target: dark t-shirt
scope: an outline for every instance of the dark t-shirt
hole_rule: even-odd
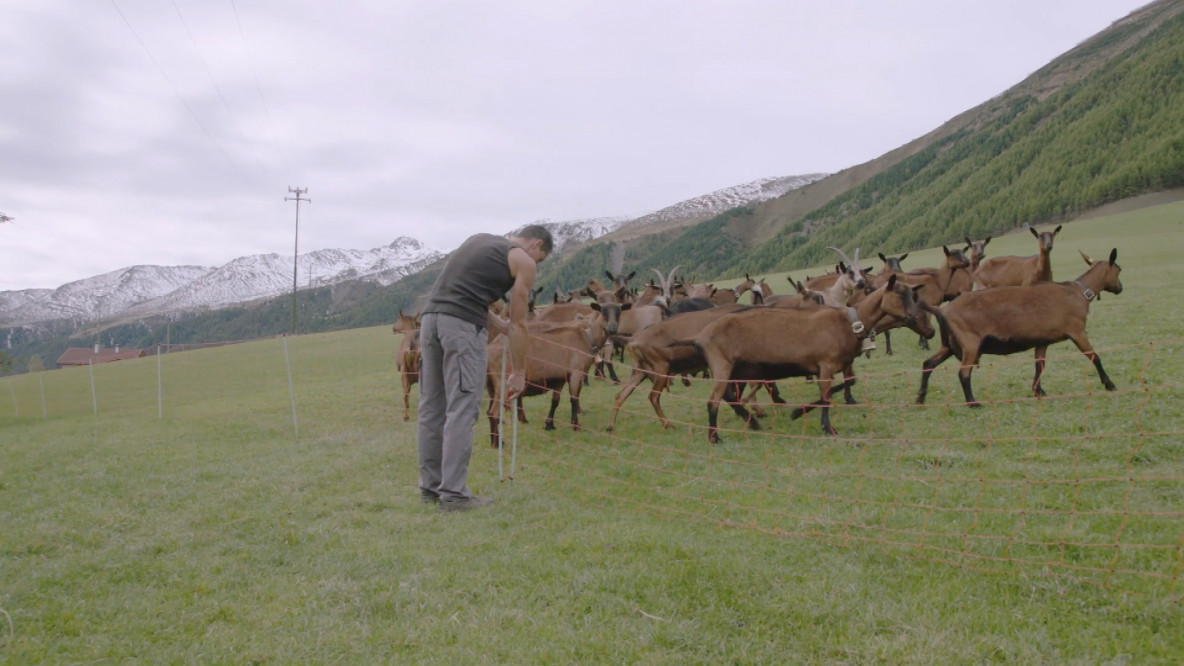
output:
[[[486,327],[488,307],[507,292],[514,285],[514,279],[511,275],[508,259],[508,251],[518,245],[503,237],[491,234],[476,234],[465,241],[451,256],[434,284],[422,313],[444,313],[472,323],[481,328]]]

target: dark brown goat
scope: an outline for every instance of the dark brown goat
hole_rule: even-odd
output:
[[[1027,286],[1042,282],[1048,282],[1053,280],[1050,259],[1050,254],[1053,248],[1055,237],[1063,227],[1059,225],[1052,231],[1039,232],[1033,227],[1029,227],[1029,231],[1038,241],[1038,254],[1025,257],[1010,256],[989,258],[982,261],[974,275],[974,289],[981,289],[1000,286]]]
[[[959,377],[967,404],[972,407],[980,406],[971,391],[971,373],[982,354],[1004,355],[1035,349],[1035,374],[1031,388],[1037,396],[1046,395],[1041,384],[1047,346],[1069,339],[1092,361],[1105,388],[1112,391],[1116,387],[1104,370],[1100,358],[1093,349],[1086,335],[1085,329],[1090,303],[1102,291],[1121,294],[1120,267],[1116,264],[1117,250],[1113,249],[1107,261],[1096,261],[1083,256],[1090,268],[1074,282],[1046,282],[1024,287],[1002,287],[965,294],[943,308],[925,307],[938,318],[942,343],[939,351],[923,363],[921,384],[916,402],[924,404],[931,372],[955,353],[961,360]]]
[[[396,357],[396,365],[400,376],[403,396],[403,408],[402,417],[404,421],[410,421],[410,397],[411,387],[418,382],[420,369],[420,358],[419,339],[420,315],[406,315],[400,309],[396,323],[392,327],[393,334],[403,334]]]
[[[706,361],[714,380],[708,403],[708,441],[719,442],[717,422],[719,403],[726,395],[734,395],[737,382],[770,381],[793,376],[817,376],[820,400],[793,410],[792,417],[796,419],[815,407],[821,407],[822,428],[829,434],[836,434],[828,416],[834,376],[849,368],[863,351],[863,340],[892,321],[904,318],[923,335],[930,324],[918,316],[920,309],[913,290],[890,278],[885,285],[869,294],[854,306],[845,308],[784,309],[780,308],[748,308],[720,318],[705,327],[693,341]],[[741,406],[733,405],[737,412],[754,429],[759,427],[758,421]]]
[[[661,392],[668,387],[673,376],[698,372],[706,369],[706,364],[696,349],[690,343],[675,347],[675,343],[688,343],[708,324],[729,313],[745,308],[737,303],[678,314],[645,329],[634,335],[625,348],[625,352],[633,361],[633,370],[614,400],[608,431],[612,432],[619,411],[625,401],[644,379],[649,379],[652,383],[649,400],[664,428],[670,428],[669,419],[665,416],[660,403]]]
[[[571,422],[574,429],[579,429],[579,398],[587,374],[606,335],[604,319],[597,313],[589,318],[581,317],[569,322],[532,322],[528,324],[529,344],[525,370],[526,386],[522,396],[527,397],[552,392],[552,399],[544,429],[554,430],[554,419],[563,386],[567,385],[571,406]],[[497,448],[500,417],[504,346],[508,338],[502,336],[487,347],[487,365],[486,388],[489,398],[487,413],[491,430],[491,446]],[[519,421],[523,420],[519,401]]]

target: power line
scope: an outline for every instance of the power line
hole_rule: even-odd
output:
[[[168,76],[164,69],[114,0],[110,0],[111,4],[154,65],[173,91],[192,118],[222,154],[235,168],[244,179],[252,185],[257,185],[242,169],[239,165],[222,146],[193,110],[177,87]]]
[[[247,39],[234,0],[229,0],[241,40],[249,55],[252,75],[261,105],[263,109],[270,133],[270,138],[274,138],[277,134],[270,112],[269,106],[266,102],[258,76],[253,49]],[[274,146],[284,166],[285,171],[291,180],[292,172],[284,153],[277,143]]]
[[[202,64],[218,96],[231,119],[240,136],[249,143],[248,138],[222,91],[194,35],[182,13],[177,1],[173,0],[172,3],[179,19],[186,32],[199,60]],[[252,150],[252,155],[260,169],[266,174],[270,175],[265,166],[256,154]]]

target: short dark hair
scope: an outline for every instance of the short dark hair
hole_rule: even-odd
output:
[[[532,224],[524,227],[515,233],[515,236],[525,239],[533,240],[537,239],[542,241],[541,249],[549,255],[553,249],[553,238],[551,232],[542,225]]]

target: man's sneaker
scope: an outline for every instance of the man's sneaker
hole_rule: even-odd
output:
[[[420,492],[420,502],[423,504],[435,504],[439,502],[440,498],[438,494],[427,490],[421,489]]]
[[[444,497],[439,499],[439,511],[445,512],[464,511],[488,506],[493,504],[493,499],[474,496],[468,497]]]

